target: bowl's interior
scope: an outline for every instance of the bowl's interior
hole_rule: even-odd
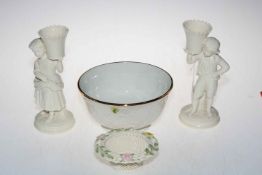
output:
[[[172,79],[170,75],[165,71],[155,66],[149,64],[133,62],[118,62],[116,63],[111,63],[98,66],[91,69],[84,73],[81,77],[79,81],[79,88],[84,94],[90,98],[100,101],[104,102],[122,104],[139,103],[151,100],[159,97],[166,93],[171,88],[172,84]]]
[[[128,132],[125,133],[121,132],[122,133],[117,133],[107,139],[105,143],[106,148],[115,153],[120,154],[130,153],[137,154],[143,153],[148,144],[145,139],[141,134]]]

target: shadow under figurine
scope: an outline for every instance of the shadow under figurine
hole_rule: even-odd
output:
[[[35,102],[44,110],[37,114],[34,124],[37,129],[42,132],[47,133],[60,133],[66,131],[70,129],[74,126],[75,121],[72,113],[65,108],[65,100],[64,96],[63,91],[64,84],[59,73],[62,73],[63,69],[62,59],[64,56],[64,43],[68,30],[65,26],[51,26],[43,29],[39,31],[40,38],[34,39],[29,45],[29,47],[33,52],[37,58],[34,64],[34,73],[35,77],[34,81],[35,93]]]
[[[181,121],[185,124],[191,127],[200,128],[207,128],[212,127],[218,124],[220,120],[219,114],[217,110],[212,106],[217,89],[220,76],[227,72],[230,68],[229,64],[219,55],[220,42],[216,38],[212,37],[207,37],[212,28],[211,29],[211,25],[202,21],[191,20],[184,23],[184,27],[186,31],[187,41],[187,46],[186,50],[187,54],[187,63],[190,64],[198,63],[197,72],[198,78],[193,88],[192,103],[182,108],[179,116]]]

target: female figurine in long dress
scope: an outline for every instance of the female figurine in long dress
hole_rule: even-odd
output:
[[[70,129],[74,126],[75,121],[72,112],[66,109],[64,96],[63,91],[64,85],[59,73],[63,72],[62,60],[64,56],[65,39],[68,32],[68,28],[64,26],[58,25],[52,25],[44,28],[38,31],[40,38],[34,39],[29,45],[29,47],[33,52],[37,58],[34,64],[34,73],[35,77],[34,81],[35,93],[35,101],[43,110],[36,115],[34,123],[35,128],[42,132],[50,134],[60,133],[66,131]]]
[[[39,38],[32,41],[29,46],[38,58],[35,62],[34,65],[34,72],[35,78],[34,82],[35,90],[35,98],[36,102],[45,112],[49,112],[49,117],[52,118],[52,117],[56,111],[60,111],[65,108],[65,101],[62,89],[64,85],[60,76],[57,72],[61,73],[63,70],[63,66],[61,62],[62,61],[52,60],[48,59],[46,52],[46,50],[44,44],[40,38]]]

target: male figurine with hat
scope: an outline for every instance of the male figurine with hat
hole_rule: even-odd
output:
[[[212,26],[208,23],[203,21],[197,20],[188,20],[183,23],[184,28],[186,35],[186,43],[187,63],[190,64],[198,63],[196,75],[197,73],[198,78],[196,82],[193,86],[192,103],[183,107],[181,110],[179,117],[182,122],[187,125],[191,127],[198,128],[209,128],[214,126],[218,124],[220,120],[219,114],[217,110],[212,106],[217,89],[220,76],[227,72],[230,68],[229,64],[219,55],[220,42],[214,37],[207,37],[212,29]]]
[[[229,65],[219,54],[220,43],[219,42],[216,38],[212,37],[208,37],[203,44],[203,50],[200,54],[196,55],[187,54],[187,63],[191,64],[197,62],[198,60],[198,66],[197,71],[198,79],[194,87],[193,94],[192,105],[192,109],[190,113],[192,115],[197,112],[199,104],[201,98],[205,95],[206,101],[206,109],[208,116],[212,116],[211,109],[214,97],[215,96],[218,84],[218,81],[221,75],[228,71],[230,67]]]

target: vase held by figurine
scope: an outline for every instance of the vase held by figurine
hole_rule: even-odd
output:
[[[197,20],[188,20],[184,22],[183,25],[185,31],[186,37],[186,46],[185,51],[189,54],[196,55],[194,54],[199,54],[202,50],[202,44],[203,42],[207,37],[211,31],[212,30],[212,26],[208,23],[203,21]]]
[[[64,57],[65,53],[65,39],[67,35],[69,29],[64,26],[59,25],[55,25],[53,26],[45,27],[39,31],[39,34],[45,45],[47,51],[47,55],[49,59],[54,60],[62,59]]]

